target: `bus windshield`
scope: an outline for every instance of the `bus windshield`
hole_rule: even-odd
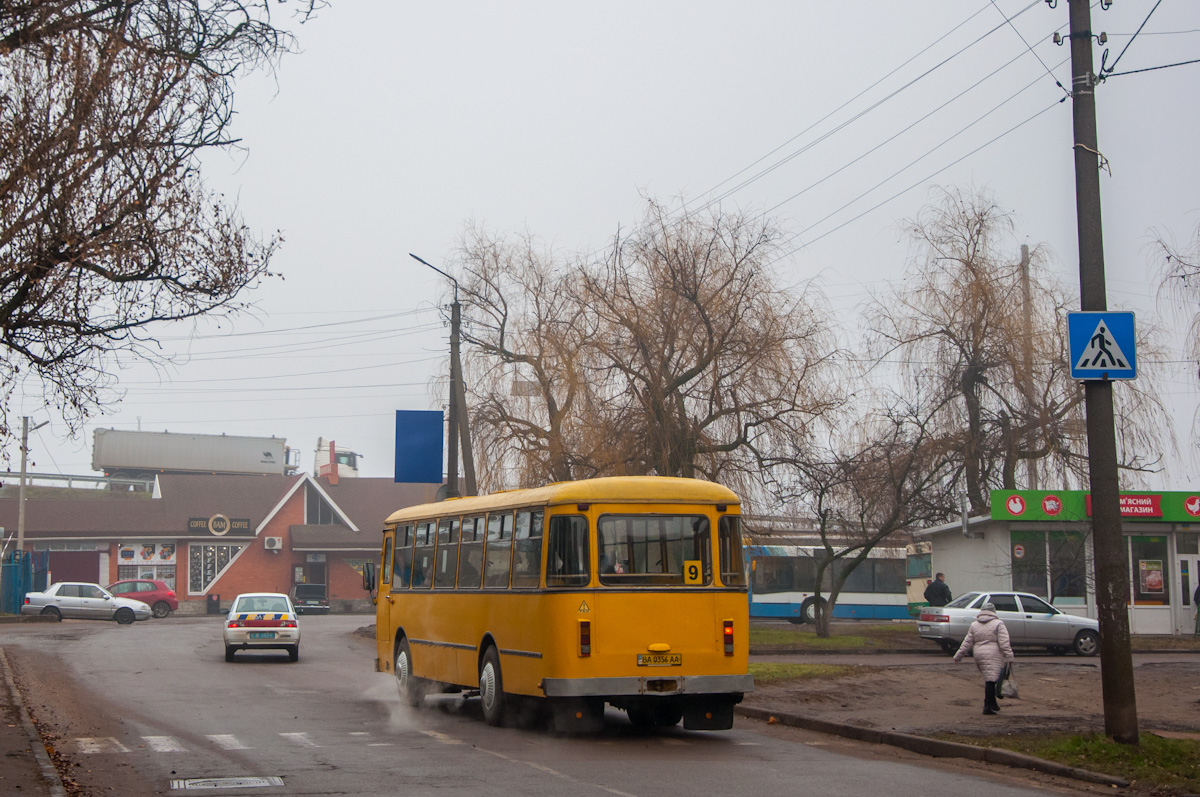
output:
[[[599,576],[600,584],[614,586],[647,585],[685,585],[684,562],[699,562],[700,579],[685,582],[691,587],[711,584],[710,539],[710,526],[708,518],[702,515],[602,515],[597,525]]]

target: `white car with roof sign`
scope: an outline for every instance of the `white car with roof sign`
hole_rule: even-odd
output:
[[[247,593],[236,596],[224,623],[223,634],[226,661],[233,661],[237,650],[264,650],[279,649],[288,651],[290,660],[294,662],[299,659],[300,631],[297,614],[289,596],[281,593]]]

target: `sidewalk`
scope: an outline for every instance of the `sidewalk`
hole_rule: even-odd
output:
[[[0,648],[0,746],[0,795],[35,795],[39,797],[65,797],[66,792],[19,695],[4,650]]]

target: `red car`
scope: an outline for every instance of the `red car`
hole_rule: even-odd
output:
[[[107,587],[108,591],[120,597],[141,601],[149,605],[155,618],[163,618],[178,609],[178,602],[175,591],[164,582],[158,580],[134,579],[115,582]]]

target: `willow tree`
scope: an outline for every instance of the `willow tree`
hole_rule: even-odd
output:
[[[1021,252],[1015,240],[1013,217],[984,192],[942,191],[939,201],[905,224],[915,249],[902,283],[876,297],[868,306],[868,346],[883,373],[895,368],[944,408],[939,418],[941,440],[958,454],[957,468],[948,477],[964,487],[973,513],[987,511],[990,488],[1017,489],[1019,478],[1025,486],[1082,484],[1087,478],[1082,386],[1071,380],[1065,314],[1079,303],[1052,275],[1044,246]],[[1123,456],[1120,464],[1127,472],[1153,470],[1158,466],[1169,426],[1151,376],[1122,390],[1118,427]],[[1138,349],[1144,353],[1154,350],[1147,325],[1142,327]]]
[[[233,115],[233,85],[246,71],[271,64],[291,47],[291,38],[272,24],[271,13],[281,5],[264,0],[124,1],[26,0],[0,4],[0,373],[4,384],[0,410],[0,438],[8,435],[8,404],[17,383],[31,374],[73,429],[104,403],[115,361],[122,355],[156,358],[152,329],[160,323],[238,310],[237,295],[266,276],[280,237],[260,238],[249,231],[234,206],[205,187],[198,170],[202,152],[235,145],[228,129]],[[302,19],[312,14],[314,1],[297,3]]]
[[[485,240],[473,234],[464,250],[462,269],[473,364],[472,429],[522,467],[509,480],[628,474],[691,476],[724,482],[746,494],[763,488],[765,470],[778,460],[778,452],[808,440],[810,423],[838,401],[830,364],[834,349],[828,312],[815,296],[781,288],[771,268],[781,235],[774,223],[740,213],[672,214],[652,201],[644,218],[632,229],[615,237],[599,259],[540,256],[527,241]]]

